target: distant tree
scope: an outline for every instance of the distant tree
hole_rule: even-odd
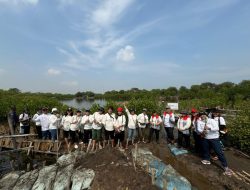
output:
[[[9,88],[9,90],[8,91],[12,93],[20,93],[21,91],[17,88]]]

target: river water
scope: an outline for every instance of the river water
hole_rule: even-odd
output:
[[[100,106],[104,106],[106,105],[106,101],[103,99],[88,100],[84,99],[72,99],[70,100],[66,100],[60,101],[64,104],[70,107],[73,107],[79,109],[90,109],[93,104],[99,104]]]

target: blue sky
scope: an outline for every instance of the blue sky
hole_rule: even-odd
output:
[[[226,81],[231,81],[237,83],[244,79],[250,79],[250,0],[244,0],[142,0],[9,0],[0,0],[0,88],[6,89],[16,87],[24,91],[32,91],[72,93],[89,90],[96,92],[104,92],[108,90],[114,90],[128,89],[135,87],[147,89],[187,86],[204,82],[213,82],[218,83]]]

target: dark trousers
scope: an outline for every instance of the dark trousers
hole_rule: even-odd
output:
[[[89,130],[84,129],[84,143],[87,144],[88,144],[90,139],[92,139],[92,129],[87,129]]]
[[[76,131],[71,131],[70,129],[69,133],[70,131],[70,135],[72,143],[76,143]]]
[[[121,144],[124,140],[125,136],[125,132],[123,131],[121,131],[118,133],[115,132],[114,141],[115,139],[115,144],[119,143],[118,142],[119,139]]]
[[[195,152],[201,154],[202,154],[202,147],[201,136],[199,135],[194,131],[193,130],[193,135],[194,141],[195,145],[194,143]]]
[[[156,137],[156,142],[159,142],[159,132],[161,131],[153,128],[150,128],[149,141],[150,142],[154,133],[155,133]]]
[[[84,131],[79,131],[78,133],[79,137],[79,141],[85,142],[84,141]],[[91,131],[91,133],[92,133],[92,132]]]
[[[45,130],[47,131],[42,131],[42,139],[44,140],[49,139],[49,130]]]
[[[50,136],[52,141],[53,141],[57,140],[57,129],[50,129]]]
[[[226,159],[223,152],[222,147],[220,143],[220,140],[218,139],[207,139],[203,138],[202,140],[203,154],[203,159],[206,160],[210,160],[210,148],[212,148],[213,149],[215,153],[218,157],[223,167],[227,167],[228,166],[227,163]]]
[[[174,136],[173,132],[174,128],[172,127],[164,127],[167,135],[167,140],[168,142],[172,142],[174,140]]]
[[[189,148],[190,146],[190,135],[184,134],[182,132],[178,131],[178,146],[186,148]],[[183,138],[185,142],[185,145],[183,145]]]
[[[38,137],[38,139],[42,139],[42,135],[41,126],[37,125],[36,126],[36,130]]]
[[[28,125],[24,126],[22,126],[23,132],[23,134],[29,134],[30,132],[30,126]]]

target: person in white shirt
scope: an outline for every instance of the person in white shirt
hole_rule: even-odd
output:
[[[36,115],[35,113],[32,119],[33,122],[34,120],[36,128],[36,131],[38,135],[38,139],[42,139],[41,125],[40,121],[36,122],[35,122],[35,119],[40,115],[42,114],[42,110],[40,109],[38,109]]]
[[[49,120],[50,124],[49,125],[49,129],[52,142],[53,141],[57,140],[58,138],[58,129],[60,125],[61,119],[60,114],[59,116],[57,108],[53,108],[52,110],[52,114],[49,116]]]
[[[174,142],[174,136],[173,132],[174,130],[175,118],[174,114],[169,106],[166,106],[165,111],[163,114],[163,123],[167,136],[167,142],[173,144]]]
[[[179,118],[177,123],[178,135],[178,146],[179,148],[183,147],[187,149],[191,148],[190,147],[190,131],[191,123],[191,119],[188,115],[187,111],[182,111],[181,113],[181,117]],[[185,145],[183,145],[183,144],[183,139],[184,137]]]
[[[158,115],[156,111],[153,111],[153,114],[150,119],[150,130],[149,139],[148,143],[150,143],[153,135],[155,132],[156,137],[156,141],[158,145],[159,143],[159,136],[160,128],[162,121],[161,117]]]
[[[62,118],[62,120],[61,124],[63,128],[63,135],[66,143],[69,149],[69,133],[70,127],[72,120],[73,112],[71,108],[68,108],[67,111],[67,115]]]
[[[48,139],[49,139],[49,126],[50,124],[48,112],[48,108],[44,107],[42,110],[43,113],[37,117],[34,121],[36,122],[40,122],[41,124],[42,138],[43,140]]]
[[[81,114],[81,110],[77,110],[76,115],[73,115],[72,118],[70,125],[70,134],[71,140],[74,145],[75,148],[78,148],[77,141],[77,137],[76,139],[77,133],[77,131],[81,128],[79,128],[82,117]]]
[[[124,144],[125,132],[126,118],[124,114],[123,113],[123,109],[122,107],[118,107],[117,111],[117,115],[114,127],[115,129],[115,143],[119,148],[119,146],[123,148]]]
[[[104,113],[103,115],[104,111],[104,108],[100,107],[98,110],[98,112],[95,112],[93,115],[92,134],[92,138],[93,142],[92,151],[94,151],[96,147],[96,144],[99,143],[99,147],[100,149],[102,148],[101,143],[101,133],[103,125],[103,121]]]
[[[20,127],[20,134],[29,134],[30,130],[30,118],[26,109],[25,109],[22,114],[21,113],[19,117]]]
[[[137,114],[136,116],[135,111],[136,110],[132,109],[129,111],[124,103],[125,110],[127,114],[128,118],[128,136],[126,145],[126,149],[128,149],[129,140],[130,141],[132,141],[132,145],[134,145],[134,141],[136,136],[137,120]]]
[[[105,114],[103,118],[103,123],[105,131],[104,132],[105,136],[104,147],[107,141],[108,142],[111,138],[111,144],[113,148],[114,146],[114,126],[116,121],[116,117],[114,113],[113,112],[113,108],[111,105],[108,109],[108,113]]]
[[[191,127],[193,131],[194,145],[195,152],[199,154],[200,156],[202,152],[202,150],[201,135],[198,130],[198,122],[200,119],[199,113],[198,113],[196,109],[192,108],[191,113],[191,123],[192,121]]]
[[[85,112],[85,115],[82,117],[81,124],[83,127],[84,131],[83,135],[84,133],[83,143],[84,141],[85,146],[87,146],[90,140],[91,138],[92,140],[92,131],[93,117],[90,113],[90,111],[88,108]]]
[[[203,155],[203,159],[201,162],[204,164],[211,164],[210,159],[210,149],[212,148],[215,152],[219,159],[221,163],[224,168],[226,176],[227,175],[232,175],[232,170],[228,168],[228,165],[221,146],[219,138],[219,128],[218,124],[214,119],[208,118],[207,114],[205,112],[201,112],[200,114],[200,118],[201,118],[198,122],[198,131],[202,134],[203,138],[202,139]]]
[[[142,113],[137,116],[138,123],[139,129],[138,127],[139,131],[138,129],[139,133],[139,139],[138,143],[140,143],[140,141],[143,141],[141,142],[146,143],[145,141],[146,129],[147,124],[148,126],[149,120],[149,119],[147,115],[147,110],[148,109],[144,108]]]

